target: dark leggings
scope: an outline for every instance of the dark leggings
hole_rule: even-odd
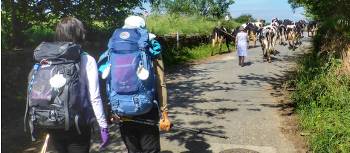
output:
[[[129,122],[125,122],[121,124],[120,129],[121,135],[124,142],[128,150],[128,153],[159,153],[160,151],[160,139],[159,130],[158,126],[145,125],[143,124]],[[151,121],[157,122],[159,121],[159,117],[158,108],[154,107],[151,111],[145,114],[139,116],[133,117],[136,119],[153,120]]]
[[[54,146],[55,150],[59,153],[88,153],[90,148],[91,128],[90,127],[86,127],[81,129],[82,134],[80,136],[74,127],[71,130],[67,131],[59,130],[55,130],[49,131],[50,137],[50,141],[49,139],[50,144]]]

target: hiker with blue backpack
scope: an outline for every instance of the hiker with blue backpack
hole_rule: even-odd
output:
[[[102,54],[99,60],[100,70],[102,79],[106,79],[107,94],[111,111],[113,114],[112,120],[119,121],[121,136],[126,146],[129,153],[156,153],[160,152],[160,136],[159,130],[165,131],[169,131],[171,123],[168,118],[167,99],[167,94],[164,76],[164,67],[160,53],[161,49],[159,43],[154,39],[155,35],[148,33],[145,27],[145,23],[144,19],[138,16],[131,16],[126,18],[123,28],[117,29],[114,32],[108,43],[108,50]],[[147,120],[159,123],[159,127],[157,126],[133,122],[129,119]],[[162,117],[160,120],[160,113]]]
[[[99,88],[98,70],[95,59],[83,51],[80,44],[84,42],[85,32],[82,22],[75,18],[71,17],[65,17],[57,24],[55,35],[56,42],[43,42],[34,50],[34,59],[36,63],[29,75],[27,101],[25,117],[25,125],[29,127],[33,140],[35,140],[39,130],[43,130],[48,133],[50,137],[49,141],[59,153],[88,153],[90,148],[91,131],[92,123],[96,117],[96,119],[100,127],[100,131],[102,142],[100,146],[101,149],[105,147],[109,140],[109,134],[108,130]]]

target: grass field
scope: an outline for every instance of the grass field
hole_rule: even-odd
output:
[[[194,34],[207,35],[211,34],[213,28],[218,25],[224,25],[230,29],[231,29],[240,25],[240,24],[232,20],[230,21],[224,21],[205,19],[207,18],[196,16],[190,16],[170,15],[152,15],[147,18],[147,27],[150,31],[151,32],[160,35],[173,34],[177,32],[181,34],[185,34],[189,35]]]

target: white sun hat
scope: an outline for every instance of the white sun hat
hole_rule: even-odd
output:
[[[145,21],[142,17],[138,16],[130,16],[125,19],[123,28],[129,28],[127,29],[138,28],[144,28],[145,26]]]

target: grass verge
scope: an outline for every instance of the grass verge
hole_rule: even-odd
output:
[[[295,81],[296,90],[292,95],[293,100],[297,103],[297,111],[300,116],[300,123],[302,128],[305,132],[310,133],[309,138],[310,149],[314,152],[321,153],[350,153],[350,77],[339,73],[338,74],[341,63],[339,60],[333,58],[321,59],[313,54],[306,55],[300,62]]]
[[[182,48],[176,49],[176,48],[169,50],[167,50],[163,53],[164,61],[167,66],[171,66],[179,64],[181,64],[195,60],[202,59],[209,57],[216,54],[219,54],[220,48],[217,46],[213,47],[209,44],[202,44],[198,46],[191,48],[186,48],[188,47]],[[221,53],[227,52],[227,47],[223,44]],[[230,46],[231,51],[233,49],[235,48],[232,46]]]

